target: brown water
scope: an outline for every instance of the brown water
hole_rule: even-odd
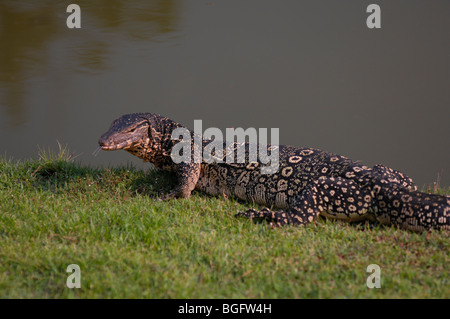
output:
[[[59,1],[0,1],[0,152],[16,159],[37,157],[38,147],[57,149],[57,140],[69,147],[83,164],[108,166],[131,163],[144,167],[139,160],[124,152],[102,152],[95,158],[91,154],[97,146],[98,137],[107,130],[112,120],[125,113],[140,112],[157,112],[192,127],[194,119],[203,119],[203,127],[279,127],[281,143],[318,148],[347,156],[370,165],[381,163],[408,173],[420,186],[433,183],[442,170],[441,185],[450,186],[450,1],[377,1],[381,8],[382,29],[371,30],[366,27],[366,8],[372,1],[240,1],[236,0],[208,1],[73,1],[81,6],[82,29],[67,29],[66,3]]]

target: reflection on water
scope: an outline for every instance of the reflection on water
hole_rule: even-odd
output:
[[[450,27],[450,1],[433,0],[412,2],[408,0],[379,1],[382,12],[382,29],[370,30],[365,25],[367,2],[350,0],[294,1],[252,0],[159,0],[122,0],[72,1],[81,7],[81,29],[67,29],[67,1],[0,0],[0,153],[17,159],[37,157],[38,147],[57,149],[57,140],[74,152],[83,164],[108,166],[130,163],[144,168],[141,161],[124,152],[100,152],[97,157],[91,155],[97,146],[98,137],[106,131],[113,119],[131,112],[153,112],[162,114],[191,127],[195,119],[202,119],[205,127],[234,127],[279,128],[280,143],[317,148],[344,155],[369,165],[383,164],[407,173],[421,185],[435,181],[437,174],[442,171],[441,185],[450,185],[450,125],[450,72],[448,31]]]
[[[11,122],[17,125],[21,123],[25,115],[25,107],[24,103],[27,80],[37,72],[37,68],[42,68],[45,64],[45,47],[53,37],[55,31],[56,17],[50,13],[53,11],[48,4],[41,4],[35,8],[22,4],[18,5],[14,2],[6,2],[2,1],[0,4],[0,42],[2,45],[0,52],[0,79],[3,99],[0,105],[5,108],[6,114],[11,118]]]
[[[37,78],[42,77],[48,69],[51,46],[61,41],[70,41],[68,45],[70,57],[74,62],[66,72],[83,72],[92,73],[101,72],[108,69],[108,57],[114,41],[130,41],[135,40],[144,41],[157,40],[158,36],[175,31],[177,16],[177,4],[175,0],[144,1],[100,0],[96,1],[77,1],[82,13],[82,30],[68,30],[65,26],[67,16],[65,3],[52,1],[0,1],[0,42],[2,46],[0,53],[0,86],[1,98],[0,105],[4,110],[10,124],[18,126],[26,121],[27,112],[26,97],[27,91]]]

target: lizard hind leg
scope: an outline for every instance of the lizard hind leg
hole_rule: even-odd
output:
[[[373,199],[371,193],[358,187],[356,183],[348,179],[338,177],[322,178],[306,186],[290,208],[288,212],[278,211],[272,211],[266,208],[260,211],[250,209],[245,212],[241,212],[235,215],[255,219],[263,219],[275,226],[282,226],[287,224],[298,225],[303,225],[308,224],[316,220],[320,214],[328,217],[350,221],[358,221],[368,218],[367,210],[371,207]]]
[[[411,178],[400,172],[396,170],[387,167],[383,165],[378,164],[373,167],[371,174],[371,176],[381,179],[387,180],[389,183],[394,184],[398,187],[405,188],[411,191],[417,191],[417,187]]]

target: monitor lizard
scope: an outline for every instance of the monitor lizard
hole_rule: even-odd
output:
[[[271,151],[277,146],[279,154],[279,169],[272,174],[262,174],[261,169],[265,164],[260,161],[252,162],[248,161],[248,143],[246,143],[246,160],[242,163],[227,162],[223,153],[223,161],[193,161],[196,148],[204,148],[208,141],[204,140],[201,146],[191,143],[191,161],[176,163],[172,160],[171,154],[173,147],[181,140],[172,137],[172,132],[178,128],[185,128],[180,124],[155,113],[135,113],[124,115],[113,122],[109,130],[102,135],[98,143],[101,150],[109,151],[122,149],[164,170],[172,172],[176,175],[178,181],[176,187],[169,193],[161,197],[165,200],[176,198],[189,198],[194,189],[216,196],[227,196],[269,207],[258,210],[252,208],[236,214],[247,218],[267,220],[272,226],[295,225],[303,225],[313,222],[320,216],[348,221],[374,220],[387,225],[392,225],[412,231],[443,230],[450,230],[450,196],[419,192],[411,178],[396,170],[380,165],[368,167],[348,158],[316,149],[281,145],[257,145]],[[231,150],[236,149],[236,141]],[[193,138],[195,132],[189,131]]]

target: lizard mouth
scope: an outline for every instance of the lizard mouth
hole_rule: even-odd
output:
[[[131,144],[130,141],[125,141],[118,144],[110,144],[102,143],[100,140],[99,144],[99,148],[102,150],[107,151],[113,151],[122,149],[126,149],[128,147],[132,146],[132,142]]]
[[[103,145],[105,146],[100,146],[100,149],[106,151],[111,151],[118,150],[122,148],[120,145]]]
[[[117,150],[126,149],[130,147],[134,144],[134,140],[126,140],[119,143],[111,143],[111,142],[104,139],[100,139],[98,142],[99,146],[98,147],[93,154],[97,155],[100,150],[107,151],[113,151]]]
[[[106,151],[113,151],[117,150],[129,148],[127,147],[132,146],[125,142],[114,145],[107,145],[105,144],[101,141],[99,141],[99,145],[92,154],[92,155],[97,156],[98,154],[101,150]]]

